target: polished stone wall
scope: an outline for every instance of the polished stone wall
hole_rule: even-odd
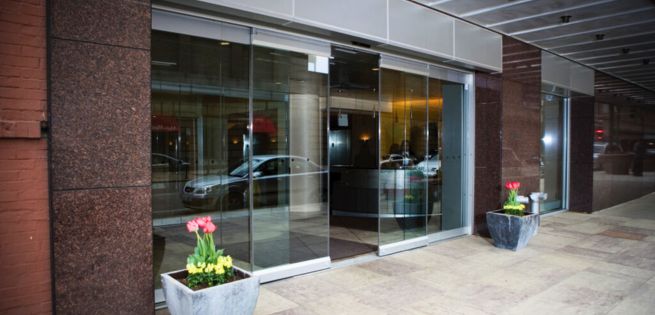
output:
[[[569,170],[569,209],[572,211],[591,212],[592,208],[593,190],[593,153],[594,131],[594,97],[573,92],[570,99],[570,115],[569,148],[570,163]]]
[[[153,312],[151,199],[150,194],[150,33],[150,1],[95,1],[51,1],[49,33],[51,148],[50,158],[55,292],[55,312],[62,314],[82,314],[90,312],[108,314],[145,314]]]
[[[501,121],[503,109],[501,100],[502,86],[502,79],[500,74],[489,74],[478,72],[476,76],[475,105],[476,103],[475,120],[475,178],[474,189],[475,193],[474,200],[474,234],[488,235],[486,224],[486,212],[500,208],[501,184],[501,164],[502,160],[501,151]]]
[[[541,53],[539,49],[511,38],[504,36],[503,40],[502,127],[502,182],[511,181],[520,181],[521,185],[520,194],[527,194],[539,190],[541,119]]]

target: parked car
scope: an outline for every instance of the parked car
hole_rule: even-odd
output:
[[[422,161],[417,164],[417,169],[421,171],[425,175],[429,177],[433,177],[437,175],[437,173],[440,169],[441,165],[441,162],[438,154],[435,154],[432,156],[427,160]]]
[[[297,180],[302,180],[308,177],[316,177],[309,181],[319,183],[315,189],[319,189],[324,184],[321,178],[322,168],[308,158],[299,156],[255,155],[252,161],[253,187],[254,204],[258,206],[288,204],[289,200],[291,178],[296,177]],[[186,207],[203,210],[232,210],[248,208],[248,188],[249,162],[244,162],[226,175],[215,175],[205,176],[189,181],[185,184],[181,193],[182,202]],[[302,194],[319,194],[313,190]]]

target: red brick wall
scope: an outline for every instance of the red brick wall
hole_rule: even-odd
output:
[[[0,314],[48,314],[52,311],[51,288],[47,158],[47,140],[41,136],[40,125],[46,118],[46,35],[45,0],[0,0],[0,224]]]

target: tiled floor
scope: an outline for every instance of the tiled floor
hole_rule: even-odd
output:
[[[531,314],[655,314],[655,220],[635,219],[632,211],[655,212],[655,193],[626,205],[631,210],[620,211],[615,208],[590,215],[569,212],[544,218],[539,233],[526,248],[518,252],[496,249],[484,238],[473,236],[447,241],[424,248],[401,253],[369,262],[307,275],[263,285],[255,314]]]
[[[494,248],[488,239],[475,236],[464,237],[346,267],[337,268],[262,285],[256,314],[512,314],[655,314],[655,220],[635,218],[635,211],[642,211],[648,218],[655,209],[655,193],[626,205],[626,209],[613,208],[590,215],[570,212],[543,218],[539,233],[524,250],[516,252]]]

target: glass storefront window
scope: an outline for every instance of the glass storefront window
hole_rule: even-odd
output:
[[[565,143],[564,132],[564,122],[565,98],[556,95],[548,94],[542,94],[542,103],[541,112],[542,118],[541,159],[541,170],[540,191],[547,193],[547,199],[542,205],[541,212],[547,212],[555,210],[559,210],[563,208],[564,166],[564,147]]]
[[[272,279],[292,273],[285,268],[269,268],[311,261],[301,267],[316,270],[329,266],[329,258],[338,259],[378,250],[380,255],[392,252],[396,242],[419,238],[427,244],[427,235],[464,227],[463,185],[464,115],[465,93],[462,84],[431,78],[428,65],[390,57],[385,65],[380,56],[293,35],[237,26],[228,23],[188,18],[204,30],[189,28],[182,34],[152,30],[152,192],[155,289],[161,287],[158,274],[182,268],[195,243],[194,235],[186,231],[185,222],[197,216],[211,216],[218,228],[214,235],[219,247],[233,257],[237,266]],[[424,75],[387,68],[394,62],[423,69]]]

